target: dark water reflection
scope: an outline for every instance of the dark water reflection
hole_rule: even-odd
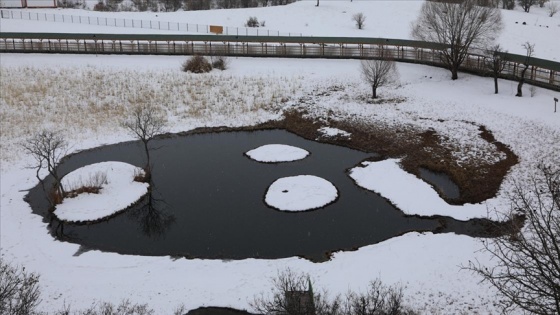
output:
[[[432,185],[442,194],[447,198],[452,199],[458,199],[460,196],[460,190],[458,186],[451,179],[447,174],[443,173],[437,173],[424,168],[419,168],[419,174],[422,179]]]
[[[325,253],[341,249],[348,250],[383,241],[410,231],[454,232],[463,234],[478,235],[482,232],[475,224],[444,218],[429,218],[407,217],[378,195],[357,187],[345,171],[363,160],[374,155],[338,146],[309,141],[283,130],[269,130],[254,132],[226,132],[176,136],[154,140],[153,146],[161,148],[152,152],[153,170],[153,192],[137,205],[106,221],[88,225],[65,224],[62,233],[57,220],[47,213],[43,194],[39,186],[35,187],[27,197],[34,211],[52,222],[51,230],[60,239],[81,244],[86,247],[126,254],[151,255],[163,255],[225,259],[264,258],[280,258],[300,255],[316,261],[326,260]],[[271,209],[262,200],[268,187],[277,178],[304,174],[319,176],[333,183],[339,191],[339,200],[323,209],[300,213],[286,213]],[[88,164],[105,161],[121,161],[142,166],[144,155],[139,144],[133,142],[102,147],[71,156],[61,167],[64,173]],[[274,143],[287,144],[302,148],[312,153],[306,158],[296,162],[273,164],[258,163],[244,156],[244,152],[262,145]]]

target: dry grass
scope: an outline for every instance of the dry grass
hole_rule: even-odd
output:
[[[78,134],[94,135],[120,132],[120,124],[126,116],[127,108],[148,102],[162,108],[176,125],[197,120],[201,126],[210,121],[227,120],[236,121],[237,117],[260,115],[261,112],[276,112],[283,104],[279,101],[301,87],[299,80],[264,76],[235,76],[222,73],[213,74],[186,74],[179,71],[148,71],[99,69],[90,66],[82,67],[43,68],[31,67],[4,67],[0,67],[1,87],[0,112],[2,136],[2,160],[12,160],[18,157],[18,149],[16,143],[44,128],[63,128],[72,140],[79,140]],[[238,119],[242,123],[243,119]]]
[[[107,178],[106,172],[99,171],[89,175],[88,177],[84,179],[80,178],[80,180],[73,182],[67,184],[65,195],[64,198],[73,198],[83,193],[87,193],[98,194],[102,188],[102,186],[108,183]]]

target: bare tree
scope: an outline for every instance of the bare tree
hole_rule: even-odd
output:
[[[130,114],[128,118],[124,121],[123,126],[134,136],[143,143],[144,148],[146,155],[146,171],[148,174],[151,167],[149,143],[154,137],[164,132],[167,122],[167,118],[161,109],[151,104],[144,104],[135,107]]]
[[[471,263],[469,267],[495,287],[508,300],[503,309],[511,307],[518,307],[532,314],[548,315],[553,314],[560,314],[560,168],[556,165],[550,167],[541,165],[538,174],[530,179],[526,188],[522,183],[517,182],[510,196],[511,204],[511,211],[504,216],[509,219],[520,212],[525,218],[525,226],[520,228],[519,220],[512,220],[512,224],[506,228],[508,233],[488,241],[484,241],[485,248],[494,258],[496,265],[492,267],[483,266],[479,263]]]
[[[558,11],[559,13],[560,7],[558,4],[558,3],[552,1],[547,4],[547,11],[549,15],[549,17],[553,17]]]
[[[24,150],[34,158],[36,164],[32,167],[36,170],[36,176],[43,188],[49,197],[49,201],[52,206],[61,202],[65,195],[65,191],[61,181],[61,177],[58,171],[58,167],[61,160],[68,152],[68,145],[64,137],[61,133],[47,130],[43,130],[30,138],[21,144]],[[40,176],[40,171],[45,168],[53,178],[54,181],[53,188],[48,190],[44,187],[44,181]]]
[[[524,11],[528,13],[533,5],[537,3],[537,0],[518,0],[518,4],[522,7]]]
[[[38,314],[36,308],[40,302],[40,297],[39,276],[34,273],[25,272],[25,268],[15,267],[7,263],[0,256],[0,314],[21,315],[25,315]]]
[[[436,2],[428,1],[423,4],[419,17],[412,25],[412,36],[419,40],[444,44],[448,46],[448,49],[442,51],[442,60],[448,67],[452,73],[452,80],[458,79],[458,69],[467,56],[468,52],[471,47],[475,48],[488,47],[503,26],[500,11],[495,8],[477,6],[475,0],[461,0],[460,3]]]
[[[523,96],[522,90],[522,87],[525,81],[525,74],[529,67],[529,63],[530,59],[534,53],[534,47],[535,45],[528,42],[527,42],[522,46],[525,48],[526,52],[526,57],[524,63],[523,62],[524,67],[521,71],[521,75],[519,77],[519,82],[517,88],[517,94],[514,96],[521,97]]]
[[[364,79],[371,85],[372,89],[372,98],[377,98],[377,88],[383,86],[396,82],[398,76],[395,62],[388,58],[383,58],[381,59],[370,59],[361,61],[361,72]]]
[[[362,29],[363,29],[366,18],[366,16],[362,13],[355,13],[352,18],[356,23],[356,27],[361,30]]]
[[[486,51],[489,56],[485,61],[485,65],[494,78],[494,82],[495,94],[498,94],[498,78],[499,76],[505,68],[507,61],[503,54],[504,52],[503,48],[499,45],[495,45]]]

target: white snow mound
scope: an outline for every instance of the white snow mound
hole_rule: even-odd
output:
[[[352,134],[348,132],[337,128],[329,127],[321,127],[321,128],[317,130],[322,133],[323,136],[328,137],[333,137],[337,136],[346,137],[350,137],[351,135]]]
[[[270,163],[277,162],[287,162],[299,160],[303,159],[309,155],[309,152],[303,149],[296,147],[288,145],[280,144],[268,144],[246,152],[246,155],[252,159],[261,162],[266,162]]]
[[[266,204],[279,210],[288,211],[303,211],[315,209],[323,207],[335,201],[338,196],[338,192],[335,186],[325,179],[311,175],[298,175],[300,176],[285,177],[277,180],[271,184],[266,194],[265,199]]]
[[[66,190],[69,191],[89,183],[93,177],[106,175],[106,180],[101,186],[100,192],[96,194],[90,193],[83,193],[71,198],[65,198],[61,204],[57,205],[54,213],[61,220],[73,222],[93,221],[107,217],[126,208],[138,200],[147,193],[148,184],[134,181],[135,172],[143,172],[142,169],[133,165],[121,162],[103,162],[85,166],[74,171],[63,177],[62,183]]]

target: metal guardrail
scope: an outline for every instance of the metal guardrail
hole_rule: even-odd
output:
[[[152,20],[131,19],[73,15],[43,13],[18,10],[6,10],[0,10],[0,18],[7,19],[33,20],[40,21],[85,24],[92,25],[131,28],[149,29],[171,31],[189,33],[201,33],[210,34],[210,25],[195,24],[175,22]],[[283,33],[279,31],[260,28],[236,27],[231,27],[223,26],[223,34],[228,35],[247,36],[251,35],[258,36],[302,36],[302,33]]]
[[[446,47],[440,44],[406,40],[374,38],[284,37],[273,37],[209,35],[159,35],[95,34],[13,33],[0,33],[0,52],[33,53],[131,54],[174,55],[214,55],[258,57],[355,59],[384,58],[389,57],[397,61],[424,64],[441,67],[446,67],[441,58],[441,51]],[[530,57],[526,78],[527,83],[555,90],[560,91],[560,63]],[[461,70],[485,76],[489,75],[485,63],[487,56],[470,54],[462,64]],[[508,54],[506,66],[500,77],[508,79],[516,79],[520,76],[526,56]]]

